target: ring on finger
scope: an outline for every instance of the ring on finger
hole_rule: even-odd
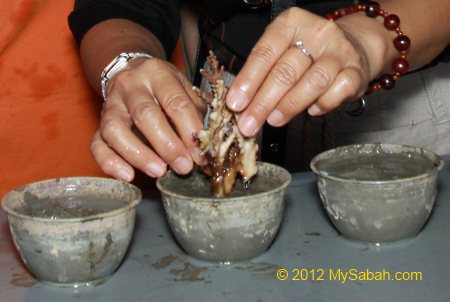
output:
[[[313,62],[314,62],[314,59],[310,51],[305,47],[304,42],[304,41],[300,39],[295,42],[294,46],[298,49]]]

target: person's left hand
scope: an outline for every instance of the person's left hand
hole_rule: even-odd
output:
[[[366,89],[370,78],[369,69],[364,48],[359,41],[346,32],[345,28],[320,16],[298,8],[291,8],[280,15],[268,26],[259,41],[255,45],[242,69],[231,86],[227,98],[227,104],[230,109],[237,112],[242,112],[237,125],[245,136],[254,136],[266,120],[273,126],[281,126],[285,124],[298,114],[307,109],[310,115],[321,115],[337,107],[345,100],[354,99],[362,95]],[[294,44],[301,39],[304,43],[304,47],[311,53],[310,57]]]

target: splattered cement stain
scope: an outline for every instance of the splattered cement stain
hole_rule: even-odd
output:
[[[205,277],[200,276],[202,272],[207,271],[210,267],[207,266],[203,267],[198,266],[190,262],[188,256],[184,254],[174,255],[170,254],[155,261],[151,263],[152,268],[159,270],[162,270],[171,267],[169,273],[171,276],[170,280],[178,282],[201,282],[210,283],[211,281]]]
[[[173,255],[168,255],[152,263],[151,266],[156,269],[163,269],[167,267],[172,264],[172,263],[178,259],[179,258]]]
[[[255,263],[251,262],[247,264],[249,265],[240,264],[232,265],[231,267],[236,269],[239,270],[245,271],[262,276],[267,276],[271,277],[275,276],[276,271],[281,267],[275,264],[263,262],[259,263]]]
[[[170,270],[170,273],[176,277],[172,281],[185,282],[207,281],[205,279],[205,278],[200,276],[200,274],[208,269],[208,268],[205,267],[203,268],[196,266],[189,262],[184,262],[184,268],[180,269],[174,269]]]
[[[187,283],[195,282],[212,283],[211,276],[208,272],[219,270],[225,267],[234,270],[244,271],[251,274],[255,277],[268,278],[272,278],[280,267],[275,264],[263,262],[242,262],[232,263],[227,265],[211,263],[206,263],[204,266],[195,262],[190,261],[190,257],[185,254],[174,255],[170,254],[151,263],[151,268],[158,270],[171,269],[168,271],[171,281],[180,282],[189,282]]]

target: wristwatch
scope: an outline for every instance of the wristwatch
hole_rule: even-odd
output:
[[[103,71],[101,75],[101,82],[102,94],[104,101],[106,101],[107,93],[107,84],[110,79],[118,72],[122,70],[126,67],[128,62],[132,59],[137,58],[147,58],[151,59],[155,57],[148,54],[140,52],[126,52],[120,54],[111,61]]]

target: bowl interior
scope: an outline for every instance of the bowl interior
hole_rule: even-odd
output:
[[[311,169],[317,174],[323,177],[337,180],[346,181],[379,182],[389,182],[424,177],[435,172],[443,167],[443,162],[435,153],[421,148],[403,145],[385,144],[377,143],[379,144],[364,144],[344,146],[324,152],[316,156],[311,162]]]
[[[32,183],[11,192],[5,196],[2,205],[5,210],[8,214],[25,218],[31,218],[41,220],[52,220],[56,221],[63,220],[83,220],[112,215],[136,206],[139,202],[141,198],[141,191],[135,186],[112,179],[91,177],[75,177],[73,178],[61,178]]]
[[[157,180],[157,186],[160,191],[165,194],[175,196],[179,198],[201,200],[205,201],[210,200],[233,201],[245,199],[253,199],[261,194],[266,194],[270,192],[285,189],[291,180],[291,176],[289,172],[283,168],[269,163],[258,162],[258,173],[251,181],[246,189],[240,178],[237,179],[230,197],[215,197],[211,194],[210,181],[209,177],[199,170],[194,171],[186,176],[181,176],[171,171],[163,177]]]

